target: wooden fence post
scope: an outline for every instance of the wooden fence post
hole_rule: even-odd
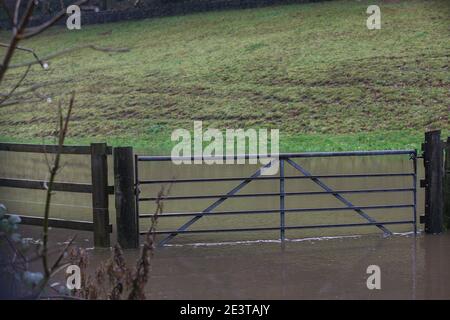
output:
[[[118,241],[122,248],[138,248],[139,244],[139,230],[135,199],[134,180],[134,164],[133,151],[132,147],[119,147],[114,149],[114,166],[115,188],[115,197],[117,232]]]
[[[95,247],[110,247],[109,224],[109,203],[108,199],[109,195],[108,190],[108,178],[107,155],[107,147],[106,143],[91,143],[91,166],[92,188],[93,223],[94,241]]]
[[[440,139],[440,130],[425,132],[425,142],[423,146],[424,155],[425,177],[425,181],[422,185],[425,189],[425,232],[429,234],[436,234],[442,232],[444,223],[443,218],[443,152],[442,143]]]
[[[444,172],[445,170],[444,187],[444,209],[447,229],[450,229],[450,137],[448,137],[445,146],[445,167]]]

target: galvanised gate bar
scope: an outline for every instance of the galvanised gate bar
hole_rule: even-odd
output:
[[[161,247],[179,234],[199,233],[234,232],[246,232],[280,230],[280,241],[285,241],[285,231],[296,229],[326,228],[368,226],[375,226],[385,234],[389,235],[393,233],[386,226],[402,224],[411,224],[415,233],[417,232],[416,221],[417,190],[416,186],[417,170],[417,150],[386,150],[382,151],[323,152],[299,153],[287,153],[270,156],[271,162],[257,170],[251,176],[244,177],[202,178],[183,179],[141,180],[139,176],[139,162],[150,162],[195,159],[213,160],[218,158],[194,157],[178,157],[173,159],[169,156],[143,156],[135,155],[135,170],[136,210],[138,218],[151,218],[155,214],[139,212],[139,203],[146,201],[156,201],[158,198],[141,195],[140,186],[151,184],[209,183],[229,181],[236,181],[237,185],[225,194],[202,195],[164,196],[159,198],[161,201],[172,201],[206,199],[214,200],[211,204],[203,210],[192,212],[172,212],[160,214],[157,218],[180,217],[193,217],[175,230],[159,230],[154,233],[167,236],[159,243]],[[301,159],[308,158],[333,157],[348,157],[387,156],[390,155],[407,155],[411,161],[411,171],[397,173],[335,174],[315,175],[310,172],[299,163]],[[279,214],[279,226],[269,227],[212,229],[189,230],[189,227],[203,217],[210,215],[220,215],[228,215],[271,214]],[[361,223],[301,225],[286,225],[286,214],[328,211],[349,211],[353,211],[368,222]],[[410,187],[343,190],[336,190],[330,187],[324,180],[331,178],[343,179],[362,178],[378,178],[381,177],[411,177]],[[279,197],[279,208],[262,210],[215,211],[222,203],[231,198],[240,198],[244,199],[251,197]],[[399,193],[402,192],[409,192],[413,194],[411,203],[387,204],[360,206],[354,204],[345,197],[350,194],[389,193]],[[344,205],[343,207],[309,208],[285,208],[285,197],[298,196],[327,195],[332,196]],[[365,211],[383,209],[398,209],[401,208],[411,208],[411,219],[392,221],[377,221]],[[254,193],[238,194],[238,192],[251,182],[261,180],[278,180],[279,192],[271,193]],[[286,190],[285,181],[291,179],[308,179],[320,187],[321,191],[298,192]],[[270,166],[273,161],[279,161],[279,173],[274,176],[262,176],[262,170]],[[291,166],[302,175],[285,175],[285,165]],[[236,155],[234,159],[250,159],[258,158],[258,155]],[[146,234],[144,230],[139,234]]]

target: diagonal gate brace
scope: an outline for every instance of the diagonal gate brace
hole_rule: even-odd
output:
[[[333,189],[331,188],[319,179],[311,176],[313,175],[295,162],[288,158],[286,159],[289,164],[306,176],[310,176],[312,181],[318,185],[324,190],[328,192],[333,192]],[[333,196],[344,204],[351,209],[355,211],[361,216],[367,220],[372,223],[376,223],[377,221],[371,217],[361,209],[357,208],[348,200],[339,194],[337,193],[332,193]],[[392,232],[385,227],[381,224],[377,224],[375,225],[387,235],[392,235]]]
[[[177,229],[177,231],[183,231],[190,227],[194,223],[205,215],[209,213],[216,208],[222,203],[230,196],[235,194],[244,187],[248,184],[255,178],[261,175],[262,171],[266,168],[270,167],[273,161],[271,161],[260,168],[254,173],[249,177],[242,181],[241,183],[231,190],[225,195],[216,201],[205,209],[199,214],[195,216],[190,220]],[[161,241],[159,242],[158,246],[163,246],[177,235],[179,234],[175,232],[169,235]]]

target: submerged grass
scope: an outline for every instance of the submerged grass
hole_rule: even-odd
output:
[[[426,129],[441,128],[447,135],[450,128],[449,28],[450,6],[447,1],[354,1],[346,0],[205,13],[121,23],[87,26],[78,32],[56,27],[43,35],[25,42],[24,46],[34,48],[40,56],[86,43],[112,47],[129,47],[132,51],[125,53],[103,53],[87,49],[50,60],[50,69],[45,72],[35,65],[25,84],[48,83],[47,87],[38,90],[41,97],[53,97],[50,104],[43,99],[15,106],[0,108],[0,141],[38,142],[47,139],[53,132],[56,101],[70,90],[77,91],[77,100],[71,125],[71,143],[87,143],[93,141],[106,141],[113,145],[131,145],[152,153],[168,153],[173,144],[170,140],[170,132],[176,128],[192,129],[193,120],[202,120],[205,128],[280,128],[282,151],[306,151],[419,148],[423,133]],[[382,30],[370,31],[365,27],[368,4],[379,4],[382,12]],[[23,69],[13,69],[7,74],[6,83],[10,87]],[[31,60],[26,54],[19,54],[14,63]],[[33,91],[26,98],[36,99]]]

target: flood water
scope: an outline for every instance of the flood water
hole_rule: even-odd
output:
[[[149,299],[377,299],[409,299],[450,298],[450,234],[432,236],[420,234],[415,238],[411,233],[413,226],[409,224],[387,227],[397,235],[386,237],[374,226],[287,231],[286,235],[289,240],[281,245],[278,231],[231,233],[186,234],[175,237],[167,246],[156,250],[150,280],[146,290]],[[401,173],[414,171],[408,156],[387,156],[383,157],[362,157],[299,159],[295,161],[313,174]],[[243,177],[250,176],[258,167],[254,165],[233,165],[213,166],[203,165],[175,166],[170,163],[141,163],[139,167],[141,179]],[[12,178],[45,179],[45,158],[39,155],[0,152],[0,176]],[[247,216],[222,215],[203,217],[190,229],[262,227],[278,227],[279,213]],[[34,190],[0,188],[0,202],[4,202],[10,212],[32,215],[42,215],[44,191]],[[56,192],[52,209],[52,217],[82,220],[91,220],[91,195]],[[304,225],[336,223],[362,223],[367,221],[352,210],[338,212],[286,213],[286,225]],[[323,180],[331,187],[339,190],[412,187],[412,177],[400,177],[336,179]],[[346,194],[347,199],[358,206],[397,204],[410,204],[414,200],[411,192],[392,193]],[[90,160],[84,156],[63,156],[65,166],[58,177],[59,181],[90,183]],[[239,183],[235,181],[218,183],[176,184],[171,186],[170,195],[224,194]],[[227,199],[217,210],[241,210],[278,209],[279,197]],[[314,196],[294,196],[286,198],[286,208],[308,208],[341,207],[345,206],[330,195]],[[213,203],[214,199],[204,200],[164,201],[164,213],[200,211]],[[397,209],[367,210],[368,215],[379,221],[412,220],[412,208]],[[78,234],[77,245],[92,248],[92,233],[54,229],[51,232],[51,243],[61,244],[74,234]],[[250,182],[240,193],[279,192],[278,180]],[[315,184],[307,179],[296,180],[286,180],[286,192],[323,191]],[[378,265],[381,270],[381,290],[369,290],[365,284],[368,276],[366,272],[368,265]],[[168,230],[178,227],[188,219],[160,217],[157,230]],[[90,249],[92,269],[111,254],[109,249]],[[39,227],[21,226],[24,237],[40,238]],[[142,197],[154,197],[162,186],[146,186],[142,188]],[[141,203],[140,213],[153,213],[154,203]],[[423,212],[423,190],[418,189],[418,214]],[[128,250],[125,254],[130,263],[135,260],[139,250]],[[110,197],[110,220],[115,224],[114,200]],[[298,175],[293,169],[286,164],[286,175]],[[141,220],[141,230],[145,230],[149,222]],[[422,178],[423,168],[420,162],[418,179]],[[110,169],[110,185],[114,180]],[[113,233],[112,244],[116,241]]]
[[[450,277],[448,273],[450,269],[450,232],[442,235],[397,235],[385,238],[379,235],[367,235],[330,238],[320,238],[286,241],[284,246],[277,242],[242,242],[223,244],[214,243],[193,245],[179,244],[156,249],[146,291],[147,299],[450,299]],[[380,267],[381,275],[381,290],[368,290],[366,283],[369,276],[366,272],[369,265],[376,265]],[[97,265],[111,254],[109,249],[89,249],[91,273]],[[53,243],[63,244],[67,240],[68,232],[54,229],[51,233]],[[90,234],[85,232],[78,232],[76,245],[87,247],[92,246]],[[125,250],[125,256],[129,265],[133,267],[139,250]],[[23,226],[24,234],[39,236],[40,228]]]
[[[313,174],[409,173],[413,171],[413,164],[407,155],[391,156],[316,158],[303,158],[294,160]],[[165,179],[239,177],[245,178],[251,175],[258,169],[260,165],[174,165],[170,162],[141,162],[139,166],[140,180]],[[233,215],[216,214],[203,217],[191,226],[190,230],[211,229],[280,227],[280,214],[276,212],[267,214]],[[0,177],[27,179],[46,179],[46,163],[44,155],[7,152],[0,152]],[[91,196],[87,194],[56,192],[53,199],[51,216],[57,218],[92,221],[92,211]],[[44,190],[0,188],[0,199],[12,213],[41,216],[43,211]],[[286,213],[286,226],[296,226],[330,224],[361,223],[369,222],[352,210],[340,211],[292,212]],[[335,190],[347,190],[397,188],[412,188],[413,180],[411,176],[397,177],[343,178],[327,178],[322,181]],[[279,240],[279,231],[260,231],[255,232],[188,234],[178,235],[171,243],[221,242],[245,240]],[[225,182],[211,182],[171,184],[169,196],[204,195],[224,195],[241,181],[227,181]],[[357,206],[400,205],[413,203],[413,192],[345,194],[343,196]],[[72,155],[63,155],[63,168],[56,180],[68,182],[90,183],[90,160],[88,156]],[[258,210],[279,210],[279,196],[274,196],[261,197],[231,198],[222,203],[215,211]],[[376,226],[322,229],[286,230],[286,237],[290,239],[355,234],[381,233]],[[344,204],[331,195],[286,196],[285,204],[286,209],[310,208],[346,207]],[[218,199],[164,201],[164,213],[195,212],[204,210]],[[396,208],[394,209],[376,209],[364,210],[367,214],[378,221],[413,220],[413,208]],[[260,193],[279,193],[279,180],[254,180],[237,194]],[[318,185],[308,179],[288,179],[285,183],[285,192],[309,192],[324,191]],[[161,217],[158,222],[158,230],[174,230],[193,217]],[[141,185],[141,197],[155,197],[162,185]],[[140,203],[140,213],[153,213],[155,209],[154,201]],[[387,226],[394,232],[406,232],[414,230],[412,224]],[[303,175],[286,163],[285,168],[285,176]],[[114,197],[110,196],[110,222],[115,223]],[[423,208],[423,190],[418,188],[418,208]],[[149,219],[140,219],[140,229],[146,231],[149,225]],[[113,184],[112,160],[109,156],[109,184]],[[419,163],[419,179],[422,175],[423,165]]]

